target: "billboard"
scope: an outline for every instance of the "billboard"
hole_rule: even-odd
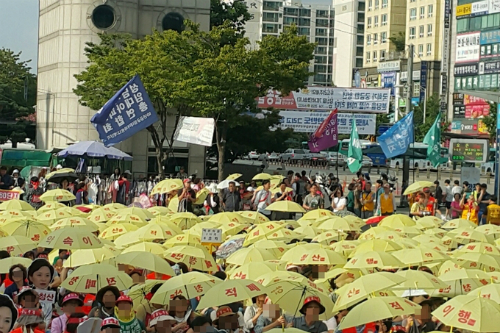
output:
[[[291,128],[296,132],[310,133],[314,132],[323,121],[329,116],[330,112],[318,112],[296,111],[280,111],[280,116],[282,117],[280,126],[282,129]],[[353,116],[356,118],[356,126],[360,135],[374,135],[376,128],[376,115],[372,114],[354,114],[338,113],[337,118],[337,134],[350,134]]]
[[[481,135],[485,136],[489,136],[487,126],[479,119],[454,119],[451,124],[451,128],[450,133],[465,135],[476,136]]]
[[[388,113],[389,109],[390,95],[390,89],[364,89],[311,86],[294,92],[287,96],[281,96],[280,91],[270,90],[266,96],[257,98],[258,107],[262,109],[271,108],[279,109],[306,110],[329,110],[338,109],[339,111],[369,113]]]
[[[456,40],[456,63],[473,62],[478,62],[480,57],[480,32],[474,32],[465,34],[457,35]]]
[[[467,16],[471,15],[472,9],[472,4],[465,4],[456,7],[456,17]]]

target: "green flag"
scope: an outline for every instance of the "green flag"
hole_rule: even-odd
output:
[[[347,157],[347,164],[349,169],[352,173],[356,173],[360,169],[362,165],[362,158],[363,160],[362,150],[360,142],[356,125],[356,121],[354,116],[352,122],[352,127],[349,145]]]
[[[428,144],[427,155],[428,159],[435,168],[440,164],[441,154],[440,152],[441,148],[441,131],[440,127],[441,115],[440,112],[432,126],[427,133],[422,143]]]

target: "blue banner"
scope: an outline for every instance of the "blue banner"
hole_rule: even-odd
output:
[[[391,96],[394,96],[395,94],[395,90],[394,88],[396,84],[396,73],[394,72],[386,72],[381,74],[382,86],[384,88],[390,88],[391,90]]]
[[[424,102],[424,100],[426,96],[427,85],[428,71],[428,62],[426,61],[421,61],[420,80],[420,89],[419,98],[420,102]]]
[[[103,142],[105,146],[111,146],[125,140],[133,135],[158,121],[158,117],[138,75],[136,75],[124,86],[91,118],[91,122],[99,133],[99,137]]]
[[[492,30],[494,31],[489,31],[481,32],[480,37],[480,43],[481,45],[488,44],[500,43],[500,30]]]
[[[390,158],[406,153],[408,148],[409,144],[414,142],[414,135],[413,112],[411,112],[395,124],[389,129],[380,136],[377,139],[386,157]]]

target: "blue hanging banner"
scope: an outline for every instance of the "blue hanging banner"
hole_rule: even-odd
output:
[[[123,141],[158,121],[158,117],[141,81],[137,74],[113,96],[90,120],[98,132],[100,138],[105,146],[111,146]]]
[[[414,132],[413,115],[413,111],[412,111],[386,131],[377,139],[386,157],[390,158],[406,153],[410,143],[414,143]]]

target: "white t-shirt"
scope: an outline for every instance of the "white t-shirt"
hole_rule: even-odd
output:
[[[446,185],[448,186],[443,187],[443,194],[446,194],[446,201],[448,202],[452,202],[453,200],[453,194],[451,185]]]
[[[334,212],[338,212],[339,211],[336,207],[341,207],[343,206],[342,210],[346,209],[345,208],[346,202],[347,204],[346,198],[342,197],[338,198],[339,197],[335,197],[333,200],[334,205],[335,204],[335,208],[333,210]]]
[[[335,331],[337,327],[337,325],[336,318],[334,317],[331,318],[325,321],[323,321],[326,325],[328,329],[328,331]]]

